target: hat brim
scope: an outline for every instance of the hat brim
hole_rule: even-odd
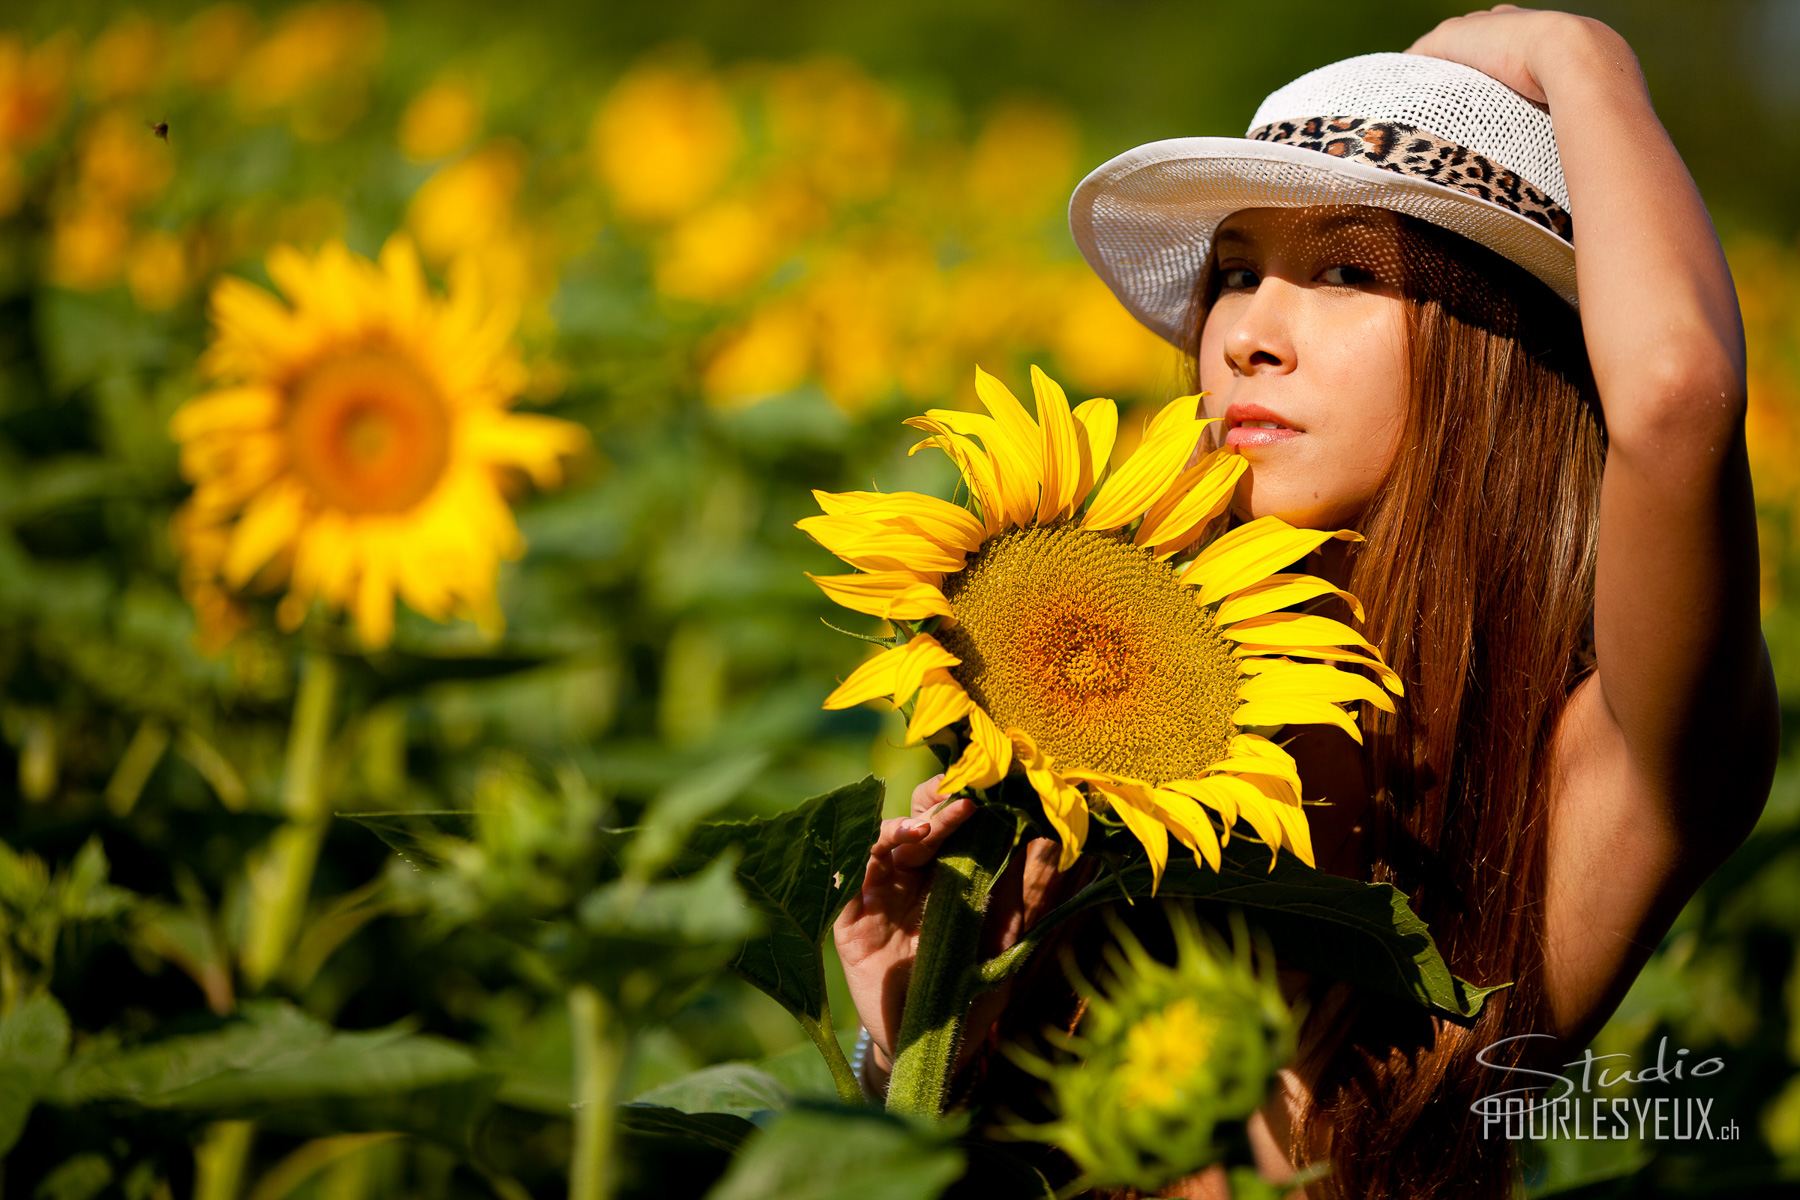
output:
[[[1572,307],[1577,307],[1574,248],[1551,230],[1499,204],[1444,185],[1298,146],[1233,137],[1182,137],[1146,143],[1118,155],[1091,171],[1077,186],[1070,200],[1069,221],[1074,240],[1091,267],[1138,320],[1173,345],[1181,346],[1191,290],[1208,257],[1217,225],[1232,213],[1245,208],[1356,205],[1383,207],[1430,221],[1495,250],[1539,278]]]

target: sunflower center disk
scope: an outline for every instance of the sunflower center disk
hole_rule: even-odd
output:
[[[1001,727],[1024,730],[1059,764],[1159,783],[1196,776],[1224,756],[1233,733],[1238,672],[1231,645],[1168,564],[1113,536],[1084,531],[1066,523],[1006,531],[991,540],[943,585],[957,622],[934,636],[963,662],[951,673]]]
[[[409,364],[393,354],[369,351],[328,359],[303,376],[293,388],[286,429],[288,448],[295,471],[323,504],[351,513],[397,512],[411,507],[428,495],[444,473],[450,453],[450,415],[436,390]]]

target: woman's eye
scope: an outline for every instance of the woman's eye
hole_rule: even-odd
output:
[[[1373,278],[1372,274],[1363,268],[1347,264],[1336,264],[1325,269],[1322,275],[1329,275],[1333,273],[1340,273],[1345,277],[1340,281],[1326,280],[1338,286],[1356,286]]]
[[[1255,272],[1248,268],[1226,268],[1221,273],[1221,288],[1228,290],[1250,285],[1246,283],[1233,283],[1233,276],[1254,276]]]

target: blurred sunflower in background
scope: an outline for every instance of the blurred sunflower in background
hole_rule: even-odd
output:
[[[1062,387],[1033,365],[1037,420],[997,378],[976,367],[976,391],[987,413],[935,409],[905,422],[932,434],[910,449],[939,448],[955,463],[978,511],[915,492],[813,492],[824,513],[796,524],[858,573],[811,577],[836,604],[896,623],[899,643],[866,662],[825,699],[828,710],[884,698],[910,709],[908,745],[956,726],[963,749],[940,786],[944,793],[991,787],[1019,766],[1062,843],[1061,868],[1072,866],[1088,836],[1090,808],[1112,812],[1145,848],[1159,886],[1172,835],[1215,871],[1236,820],[1244,818],[1271,850],[1271,871],[1281,846],[1315,866],[1295,760],[1257,727],[1328,722],[1361,742],[1356,716],[1339,705],[1364,700],[1390,713],[1402,682],[1355,630],[1326,616],[1280,611],[1329,593],[1345,600],[1361,620],[1361,603],[1322,578],[1278,572],[1331,539],[1361,540],[1353,530],[1305,531],[1268,516],[1228,531],[1188,557],[1229,502],[1247,461],[1226,447],[1189,462],[1209,419],[1197,417],[1198,394],[1173,399],[1150,421],[1136,450],[1107,477],[1118,421],[1113,400],[1094,398],[1071,410]],[[1378,682],[1335,664],[1368,667]]]
[[[221,593],[285,588],[275,616],[287,631],[302,623],[314,601],[350,613],[363,644],[376,648],[391,641],[396,597],[433,621],[466,616],[491,635],[502,625],[495,587],[499,563],[522,553],[523,541],[506,497],[507,472],[517,471],[544,488],[562,482],[565,460],[586,450],[588,434],[572,422],[508,410],[526,377],[512,343],[517,306],[487,293],[467,264],[453,264],[447,297],[430,292],[411,241],[396,235],[373,263],[333,241],[311,257],[285,245],[269,254],[268,273],[287,301],[239,278],[221,279],[210,297],[215,336],[200,365],[215,388],[184,403],[171,420],[184,474],[195,490],[174,521],[188,592],[205,625],[219,611]]]

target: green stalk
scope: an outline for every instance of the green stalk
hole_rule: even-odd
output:
[[[253,901],[243,951],[244,974],[252,989],[261,987],[273,977],[286,957],[302,919],[329,814],[322,785],[338,671],[335,661],[324,652],[308,651],[290,730],[282,786],[282,806],[289,823],[273,835],[266,854],[253,870],[250,882]]]
[[[568,999],[573,1035],[575,1078],[574,1141],[569,1190],[570,1200],[604,1200],[612,1194],[616,1176],[613,1161],[616,1094],[622,1075],[624,1047],[612,1023],[607,1003],[593,986],[584,983],[571,986]]]
[[[926,903],[888,1090],[888,1110],[936,1118],[942,1114],[970,1002],[977,988],[981,933],[992,888],[1017,837],[1016,822],[996,808],[981,806],[946,842],[937,859]]]
[[[837,1038],[827,1003],[822,1011],[821,1018],[817,1020],[806,1017],[797,1017],[800,1023],[822,1054],[831,1073],[840,1099],[849,1104],[860,1104],[865,1101],[860,1082],[856,1078]]]
[[[241,1193],[241,1181],[254,1135],[254,1123],[248,1120],[235,1119],[211,1122],[195,1152],[196,1180],[193,1194],[196,1200],[235,1200]]]

